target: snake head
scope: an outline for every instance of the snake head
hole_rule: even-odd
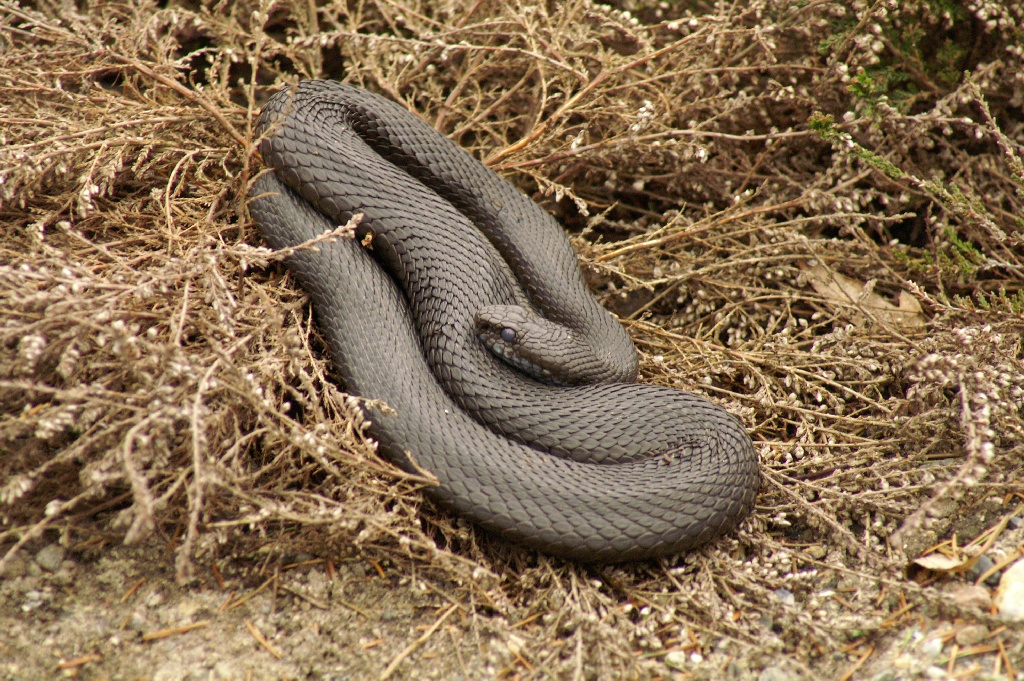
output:
[[[571,330],[548,319],[528,308],[515,305],[494,305],[481,308],[475,315],[475,325],[477,336],[494,355],[511,366],[543,382],[566,385],[594,382],[594,374],[602,369],[589,344],[576,338]]]

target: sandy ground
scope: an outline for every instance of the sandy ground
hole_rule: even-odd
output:
[[[465,589],[406,563],[364,559],[332,560],[305,554],[275,556],[272,550],[210,562],[189,585],[177,585],[167,546],[154,543],[143,547],[93,546],[69,553],[57,543],[41,545],[32,558],[12,562],[0,584],[1,679],[151,679],[158,681],[261,679],[372,679],[595,678],[594,661],[566,650],[566,639],[549,640],[538,649],[527,644],[530,631],[559,613],[529,614],[530,608],[502,612],[465,599]],[[871,623],[877,634],[870,649],[871,662],[851,678],[891,681],[898,679],[1007,679],[1001,658],[1019,667],[1024,645],[993,612],[991,585],[998,584],[999,573],[978,585],[956,578],[939,583],[922,605]],[[818,678],[805,663],[752,642],[738,648],[728,637],[714,639],[695,631],[707,643],[682,656],[663,650],[636,650],[632,678],[711,679],[778,681]],[[1015,516],[1016,529],[1004,533],[996,549],[1024,543],[1024,521]],[[863,653],[831,653],[828,667],[851,667]],[[840,606],[818,602],[836,627],[848,627]],[[830,592],[854,592],[859,580],[848,575],[832,581]],[[809,604],[797,605],[792,593],[776,596],[810,615]],[[777,626],[765,612],[759,622],[768,631]],[[565,622],[559,630],[571,641],[574,626]],[[540,654],[548,658],[547,666],[529,662]]]

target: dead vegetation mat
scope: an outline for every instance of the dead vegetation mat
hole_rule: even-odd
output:
[[[963,575],[908,575],[910,560],[944,542],[963,545],[1017,512],[1024,499],[1024,220],[1024,50],[1014,5],[962,4],[959,25],[925,2],[672,4],[612,7],[579,0],[557,3],[367,0],[363,2],[0,2],[0,560],[55,536],[73,550],[101,552],[108,541],[167,545],[180,580],[207,579],[210,564],[270,546],[274,556],[302,550],[335,562],[363,560],[430,581],[464,612],[490,618],[519,636],[505,676],[613,678],[754,673],[782,657],[835,676],[900,629],[960,613],[943,593]],[[246,189],[262,167],[250,137],[254,115],[273,92],[308,77],[344,78],[405,104],[534,197],[567,226],[597,296],[626,323],[642,354],[642,379],[704,394],[744,420],[760,453],[765,478],[756,511],[737,533],[675,560],[597,568],[568,564],[500,543],[424,500],[419,481],[380,459],[365,434],[357,401],[336,384],[304,295],[262,243],[246,212]]]

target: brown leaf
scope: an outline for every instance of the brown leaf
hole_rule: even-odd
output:
[[[868,289],[866,285],[856,280],[834,271],[820,264],[810,266],[805,266],[803,270],[815,291],[822,297],[840,307],[847,308],[852,306],[864,312],[870,318],[876,319],[881,323],[909,329],[922,328],[925,323],[921,308],[916,298],[904,291],[900,291],[898,308],[884,297]],[[855,321],[861,321],[860,315],[855,315]]]

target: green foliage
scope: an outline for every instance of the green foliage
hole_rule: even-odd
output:
[[[849,33],[849,29],[845,30],[835,30],[818,42],[818,52],[823,55],[828,55],[837,44],[841,44]]]
[[[890,251],[891,258],[897,262],[902,264],[909,272],[920,275],[926,274],[929,269],[929,262],[921,259],[913,257],[905,251],[899,248],[895,248]]]
[[[898,109],[905,112],[914,95],[918,94],[918,88],[913,84],[911,75],[895,66],[885,65],[860,70],[854,77],[848,88],[853,95],[867,104],[868,113],[874,116],[877,103],[884,101],[893,105]]]
[[[931,69],[936,79],[948,87],[955,87],[962,75],[961,65],[968,51],[966,47],[958,44],[947,38],[936,51],[934,60],[929,60],[926,64],[931,64]]]
[[[942,234],[949,241],[949,248],[945,250],[937,250],[937,256],[940,267],[948,271],[954,271],[964,278],[971,278],[985,261],[985,257],[975,245],[961,238],[952,227],[947,227]]]
[[[855,77],[849,88],[850,92],[856,96],[865,99],[876,99],[883,90],[877,84],[866,71],[860,71]]]
[[[958,219],[959,228],[948,224],[942,231],[942,241],[934,250],[934,264],[943,276],[954,278],[962,283],[972,282],[980,268],[987,262],[989,257],[975,239],[977,233],[970,231],[972,226],[983,225],[998,232],[992,213],[977,196],[967,193],[956,184],[944,182],[941,178],[923,179],[905,171],[875,152],[865,148],[837,126],[833,116],[816,112],[808,119],[808,127],[823,139],[831,143],[837,151],[846,152],[882,172],[890,179],[912,184],[937,202]],[[1007,311],[1018,315],[1024,310],[1024,290],[1009,295],[1003,287],[998,293],[986,293],[980,286],[976,286],[970,304],[958,299],[965,309],[992,311]],[[910,272],[924,273],[930,269],[926,263],[913,259],[905,252],[893,248],[891,253],[894,260],[904,263]],[[868,75],[854,81],[862,96],[870,96],[875,85]],[[1016,155],[1007,151],[1019,194],[1021,186],[1020,163]],[[1015,223],[1019,229],[1024,228],[1024,219],[1018,218]]]
[[[901,179],[905,177],[904,172],[888,160],[856,143],[849,134],[838,129],[833,116],[819,112],[814,112],[808,121],[808,127],[823,139],[848,152],[884,173],[892,179]]]
[[[956,87],[962,78],[964,61],[973,46],[975,36],[967,27],[971,26],[970,16],[961,4],[944,0],[924,0],[918,3],[904,3],[899,11],[873,21],[879,31],[876,39],[886,47],[878,53],[880,63],[868,65],[858,72],[849,88],[854,96],[867,102],[869,106],[884,96],[899,110],[907,112],[923,93],[933,94]],[[852,18],[832,23],[829,35],[819,41],[818,51],[830,56],[857,36],[854,31],[870,30],[857,19]],[[898,23],[892,19],[899,16]]]
[[[983,289],[979,289],[970,296],[957,295],[953,297],[953,302],[965,310],[1016,315],[1024,315],[1024,290],[1011,295],[1001,286],[997,292],[987,292]]]

